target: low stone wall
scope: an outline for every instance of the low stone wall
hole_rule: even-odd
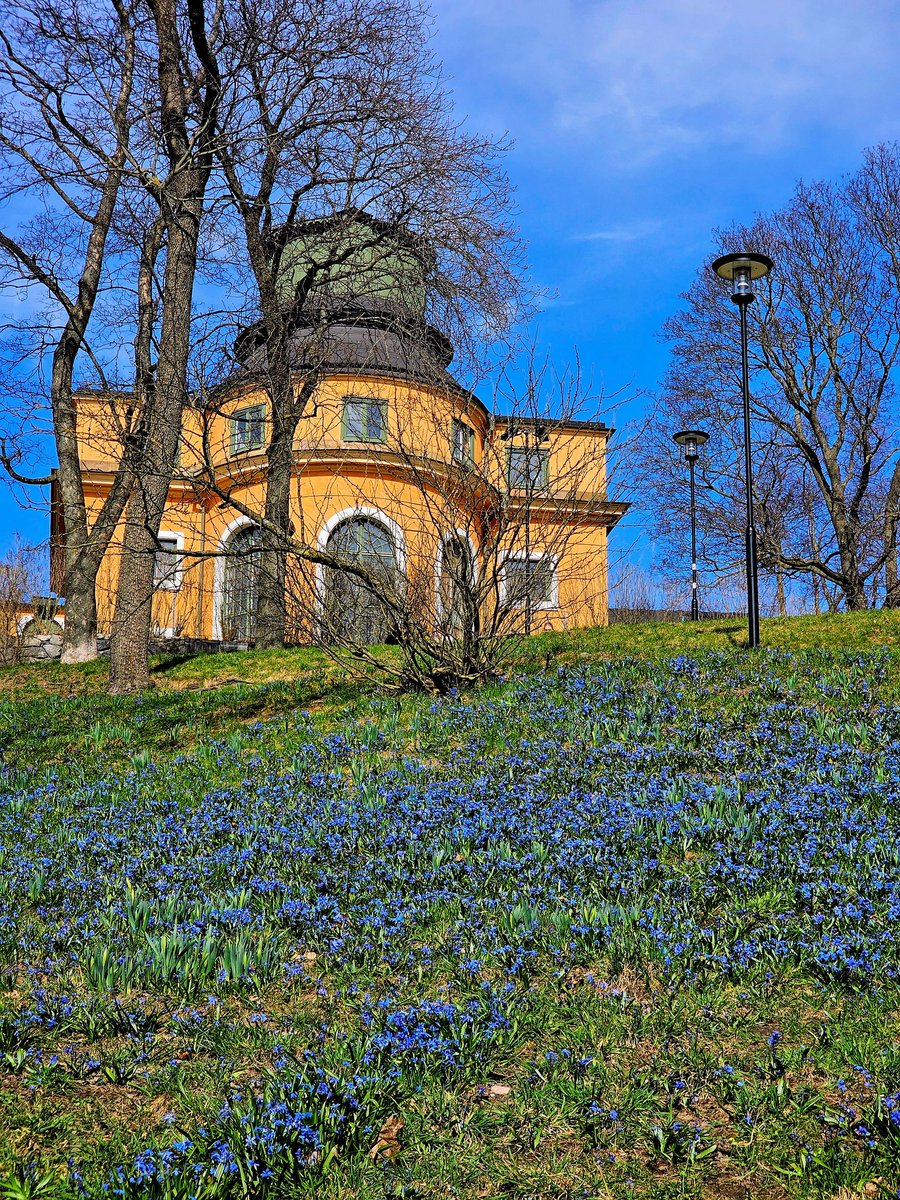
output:
[[[248,644],[189,638],[153,639],[149,647],[151,655],[185,657],[202,654],[234,652],[248,649]],[[30,662],[53,661],[61,657],[63,637],[61,632],[57,634],[45,633],[28,635],[21,640],[20,655],[22,661]],[[110,650],[109,636],[100,635],[97,640],[97,650],[100,657],[108,657]]]
[[[20,654],[23,661],[30,662],[52,661],[60,658],[62,650],[63,638],[62,633],[57,634],[48,633],[28,635],[24,638],[21,645]]]

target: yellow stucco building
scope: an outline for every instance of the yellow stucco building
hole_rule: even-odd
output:
[[[437,619],[452,609],[460,561],[484,583],[481,603],[518,610],[532,631],[603,624],[607,618],[607,537],[627,506],[606,496],[606,444],[611,431],[604,424],[528,414],[496,415],[447,373],[453,349],[423,318],[424,297],[409,291],[410,264],[393,244],[394,257],[356,261],[351,285],[316,292],[319,320],[327,298],[327,336],[318,328],[313,361],[310,305],[297,309],[292,326],[292,362],[298,386],[314,370],[316,383],[293,438],[291,517],[295,541],[323,551],[378,562],[395,572]],[[254,640],[259,532],[253,516],[263,511],[271,414],[265,386],[265,346],[257,326],[243,331],[235,346],[240,368],[212,394],[185,411],[178,463],[158,538],[153,613],[154,635],[242,643]],[[296,561],[289,571],[288,639],[303,642],[324,618],[347,622],[363,640],[379,641],[389,632],[354,582],[323,566]],[[120,451],[119,414],[125,398],[84,391],[76,397],[84,488],[89,509],[95,512],[108,492]],[[119,565],[118,536],[104,559],[97,587],[100,632],[110,627]],[[309,224],[287,241],[282,287],[290,300],[296,269],[311,256]],[[65,531],[55,502],[51,529],[56,579]]]

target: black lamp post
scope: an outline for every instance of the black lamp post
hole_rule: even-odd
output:
[[[700,612],[699,601],[696,543],[696,504],[695,465],[701,448],[708,440],[709,434],[700,430],[685,430],[673,434],[673,440],[684,449],[684,456],[689,465],[690,475],[691,557],[692,582],[691,603],[691,621],[698,621]]]
[[[732,285],[731,300],[739,307],[741,336],[746,508],[747,512],[746,541],[746,564],[748,607],[748,643],[750,647],[758,647],[760,643],[757,550],[757,541],[753,509],[753,487],[750,430],[750,406],[747,319],[747,307],[754,299],[753,282],[765,276],[773,267],[773,261],[765,255],[749,253],[733,253],[716,258],[711,269],[720,277],[730,281]]]

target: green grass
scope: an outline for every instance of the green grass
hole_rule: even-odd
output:
[[[252,651],[151,660],[152,704],[137,724],[131,720],[134,701],[106,695],[108,668],[105,661],[69,666],[52,663],[0,668],[0,758],[11,765],[68,762],[73,756],[86,764],[102,747],[107,765],[114,761],[127,763],[138,753],[171,754],[189,750],[206,740],[298,708],[309,710],[318,729],[335,728],[357,715],[372,693],[372,683],[364,678],[351,679],[323,652],[313,648],[296,648],[283,651]],[[601,662],[625,656],[656,658],[718,650],[738,650],[746,646],[746,625],[741,620],[628,624],[536,636],[518,646],[508,670],[540,671],[583,662]],[[763,619],[762,646],[790,650],[828,648],[845,652],[881,648],[900,653],[900,611],[881,610],[862,613]]]

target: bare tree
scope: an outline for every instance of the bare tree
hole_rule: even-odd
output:
[[[849,181],[849,197],[867,233],[885,256],[888,272],[893,281],[895,292],[900,296],[900,150],[896,143],[879,145],[866,152],[862,169]],[[895,458],[884,498],[882,531],[885,561],[885,607],[900,607],[900,572],[898,568],[898,526],[900,522],[900,453]]]
[[[263,542],[258,611],[258,643],[268,647],[284,642],[286,553],[295,435],[316,388],[319,371],[328,354],[329,329],[378,312],[383,323],[430,322],[465,352],[504,332],[521,312],[520,248],[509,225],[509,186],[496,165],[500,147],[465,133],[455,124],[439,73],[427,46],[428,14],[416,0],[341,0],[324,8],[312,0],[236,0],[224,10],[228,62],[218,152],[254,287],[259,317],[250,334],[256,345],[249,365],[263,381],[269,402]],[[373,295],[373,281],[380,277],[379,295]],[[300,244],[307,253],[291,256]]]
[[[159,300],[159,348],[152,385],[145,392],[142,409],[145,430],[140,468],[127,508],[111,644],[110,687],[115,692],[129,692],[149,684],[148,654],[158,534],[173,472],[187,396],[194,287],[207,184],[212,171],[221,85],[220,75],[203,0],[148,0],[155,34],[160,138],[168,163],[168,176],[161,182],[145,170],[140,178],[159,206],[159,236],[165,235],[165,270]]]
[[[131,448],[140,437],[135,410],[117,403],[109,418],[117,427],[120,455],[105,501],[90,519],[82,479],[83,429],[79,429],[76,396],[79,372],[85,371],[109,391],[115,390],[98,340],[91,344],[90,329],[101,294],[113,288],[108,261],[117,208],[129,161],[131,130],[140,106],[136,90],[138,5],[120,0],[87,7],[51,0],[24,5],[8,0],[2,7],[3,34],[0,43],[0,101],[4,114],[0,135],[0,173],[3,199],[15,202],[26,196],[35,214],[16,230],[0,230],[0,244],[6,283],[40,306],[34,313],[8,323],[7,411],[12,410],[12,435],[2,442],[2,461],[15,480],[28,485],[55,485],[65,529],[64,569],[66,604],[64,662],[82,661],[96,656],[96,576],[130,492],[132,478]],[[21,463],[30,435],[40,431],[46,399],[58,461],[55,476],[25,473]],[[43,377],[49,357],[49,380]]]
[[[51,623],[55,608],[50,602],[47,612],[33,611],[31,603],[42,577],[41,550],[16,542],[0,559],[0,665],[10,665],[19,662],[26,633],[45,632],[49,627],[59,633],[59,628]]]
[[[893,375],[900,352],[900,292],[883,250],[856,202],[859,177],[839,185],[800,185],[786,209],[717,235],[719,247],[765,251],[775,260],[776,270],[766,280],[749,310],[754,449],[761,565],[773,573],[815,578],[838,591],[847,609],[864,608],[891,552],[890,528],[885,542],[886,513],[897,511],[888,479],[894,468],[896,434]],[[676,427],[706,424],[714,434],[701,473],[701,513],[708,561],[730,570],[739,556],[737,530],[743,526],[741,491],[740,365],[734,311],[706,265],[686,296],[687,308],[668,322],[665,330],[673,346],[673,364],[665,384],[664,421],[648,455],[650,500],[665,527],[679,512],[682,529],[686,507],[668,434]]]

